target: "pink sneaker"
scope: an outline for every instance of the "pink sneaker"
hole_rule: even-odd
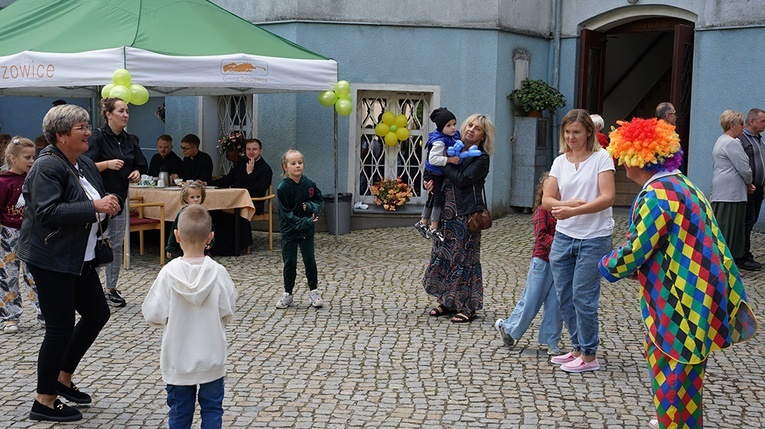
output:
[[[552,357],[550,361],[550,362],[554,364],[559,365],[565,364],[571,362],[577,358],[577,357],[573,355],[573,352],[572,352],[565,353],[567,354]]]
[[[574,360],[566,364],[562,364],[560,368],[566,372],[570,372],[577,373],[582,372],[599,370],[600,368],[598,361],[595,359],[590,362],[585,362],[580,356]]]

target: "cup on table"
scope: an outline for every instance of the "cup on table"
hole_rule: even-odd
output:
[[[175,179],[174,178],[174,182],[176,186],[181,187],[183,183],[183,179],[179,178]]]

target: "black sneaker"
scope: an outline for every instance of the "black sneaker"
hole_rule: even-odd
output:
[[[430,230],[430,234],[429,235],[434,239],[432,240],[437,240],[443,243],[445,239],[443,235],[440,230]]]
[[[69,401],[79,404],[90,404],[92,400],[91,396],[85,393],[80,391],[72,382],[71,387],[67,387],[67,386],[57,381],[56,389],[55,393],[58,395],[63,397]]]
[[[415,223],[414,228],[421,234],[423,238],[429,238],[428,233],[427,234],[428,227],[424,224],[423,224],[419,221]]]
[[[762,264],[750,259],[742,261],[738,266],[739,268],[750,271],[758,271],[762,269]]]
[[[29,416],[30,420],[39,420],[63,422],[77,421],[82,419],[82,413],[78,410],[64,404],[57,398],[54,403],[54,408],[50,408],[42,404],[36,400],[33,403],[32,409]]]
[[[117,307],[122,307],[126,306],[126,301],[121,295],[116,289],[109,289],[105,294],[108,304]]]

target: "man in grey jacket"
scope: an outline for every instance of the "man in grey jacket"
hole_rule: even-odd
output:
[[[748,270],[758,270],[762,269],[762,264],[754,260],[751,250],[751,232],[759,217],[764,195],[763,190],[765,183],[765,141],[760,133],[765,132],[765,110],[754,108],[747,113],[744,129],[739,138],[749,159],[749,163],[751,167],[753,176],[754,191],[748,195],[745,222],[745,251],[744,260],[739,264],[740,268]]]

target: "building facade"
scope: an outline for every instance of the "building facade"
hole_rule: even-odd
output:
[[[338,62],[338,78],[351,82],[354,108],[350,116],[338,118],[338,147],[335,155],[332,111],[318,104],[316,93],[272,94],[221,99],[217,97],[168,97],[133,109],[142,121],[131,118],[131,132],[141,135],[147,156],[152,156],[157,135],[165,131],[178,139],[189,131],[201,135],[205,152],[215,152],[216,137],[228,129],[241,128],[265,141],[265,157],[278,173],[279,155],[289,148],[297,148],[305,154],[308,173],[326,194],[333,192],[335,168],[339,176],[337,191],[354,193],[354,201],[372,202],[368,187],[380,178],[399,176],[416,186],[412,205],[425,201],[421,187],[422,143],[434,126],[428,119],[429,111],[443,105],[455,113],[459,122],[472,113],[483,113],[493,118],[497,128],[496,147],[486,188],[492,210],[499,214],[515,208],[530,206],[528,196],[537,176],[550,165],[558,147],[559,119],[569,109],[580,106],[605,117],[606,128],[632,116],[651,116],[658,101],[673,101],[679,113],[678,129],[687,155],[686,173],[703,191],[711,190],[711,150],[721,131],[718,117],[724,109],[746,112],[753,107],[765,108],[756,73],[765,61],[753,48],[765,39],[765,0],[735,2],[682,0],[671,1],[629,0],[478,0],[474,2],[333,0],[301,1],[293,0],[248,2],[237,0],[213,0],[219,6],[270,31]],[[525,77],[544,80],[560,89],[567,99],[566,106],[531,128],[516,113],[507,96]],[[49,105],[50,100],[21,100],[17,97],[0,97],[0,132],[39,134],[40,117],[19,113],[18,105],[28,104],[32,110]],[[373,132],[383,110],[408,116],[411,138],[394,146],[386,146]],[[164,101],[167,119],[163,124],[153,120],[153,112]],[[629,204],[634,190],[622,179],[622,204]]]

